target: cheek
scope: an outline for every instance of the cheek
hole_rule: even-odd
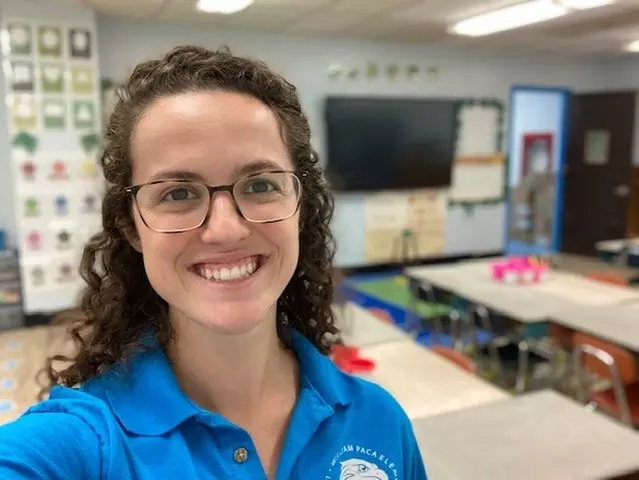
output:
[[[164,234],[155,232],[150,230],[143,224],[136,222],[145,268],[148,276],[152,283],[163,278],[168,278],[165,274],[167,270],[172,270],[176,263],[177,257],[184,249],[190,240],[190,232],[186,232],[177,234]]]
[[[276,248],[279,254],[283,259],[284,263],[297,265],[299,250],[299,223],[297,217],[280,222],[271,224],[263,224],[262,233]]]

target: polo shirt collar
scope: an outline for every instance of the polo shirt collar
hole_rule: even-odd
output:
[[[164,434],[174,429],[192,417],[211,414],[198,406],[184,394],[166,356],[162,350],[158,347],[136,354],[126,366],[120,365],[94,380],[105,391],[107,400],[113,412],[126,430],[139,435],[156,436]],[[297,331],[291,330],[292,346],[299,360],[301,379],[301,388],[307,390],[321,402],[332,408],[349,403],[347,376],[339,371],[328,357],[320,353],[312,343]],[[219,425],[230,425],[222,416],[212,414]]]

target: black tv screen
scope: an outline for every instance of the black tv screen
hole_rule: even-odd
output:
[[[426,187],[444,187],[450,185],[453,159],[455,150],[457,114],[459,102],[452,100],[363,98],[332,98],[326,100],[325,116],[327,135],[327,177],[335,190],[360,191],[419,188]]]

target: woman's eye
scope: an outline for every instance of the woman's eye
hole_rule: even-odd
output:
[[[255,180],[250,184],[246,190],[250,194],[254,194],[269,193],[278,189],[270,182],[265,180]]]
[[[166,193],[164,197],[163,196],[163,201],[168,202],[179,202],[184,201],[191,200],[197,197],[195,193],[187,188],[182,187],[180,188],[175,188]]]

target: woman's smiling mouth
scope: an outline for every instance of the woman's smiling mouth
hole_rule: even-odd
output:
[[[222,282],[236,282],[248,278],[257,272],[263,263],[263,256],[250,256],[231,262],[212,262],[198,263],[193,266],[193,271],[201,277],[209,281]]]

